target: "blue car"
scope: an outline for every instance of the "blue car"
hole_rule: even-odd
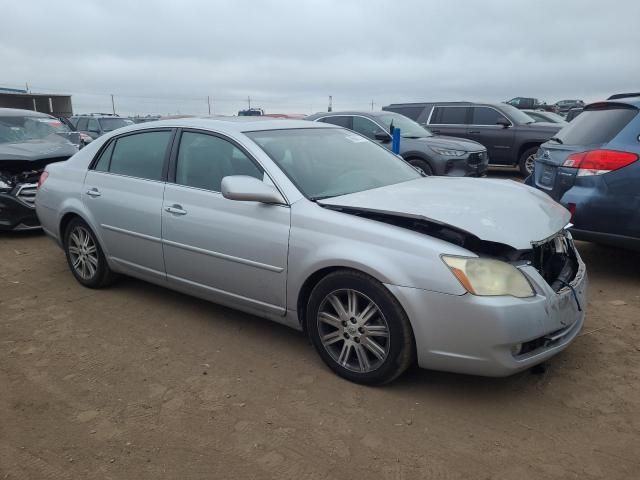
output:
[[[534,172],[527,183],[547,193],[571,212],[574,238],[636,250],[640,250],[640,104],[640,94],[630,94],[629,96],[591,104],[585,107],[583,113],[541,146],[536,155]]]

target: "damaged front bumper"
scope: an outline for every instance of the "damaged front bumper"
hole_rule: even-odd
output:
[[[35,210],[35,197],[37,186],[35,183],[19,184],[9,192],[0,193],[0,231],[10,231],[31,230],[41,228]]]
[[[556,292],[531,264],[519,267],[534,287],[535,295],[529,298],[518,298],[506,296],[485,297],[468,294],[459,296],[394,285],[386,285],[404,307],[411,321],[415,336],[419,365],[424,368],[485,376],[507,376],[529,368],[552,357],[564,349],[576,338],[583,326],[588,282],[585,265],[575,250],[578,267],[574,278],[565,286]]]

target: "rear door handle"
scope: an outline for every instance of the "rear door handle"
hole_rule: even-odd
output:
[[[100,191],[96,188],[95,187],[90,189],[86,192],[88,195],[92,197],[97,197],[101,196],[101,195]]]
[[[472,134],[480,134],[480,131],[470,131],[467,133]]]
[[[187,214],[187,211],[183,209],[181,205],[175,204],[172,205],[167,207],[166,206],[165,211],[177,215],[183,215]]]
[[[428,129],[433,133],[439,134],[441,131],[442,130],[436,129],[430,129],[432,128]]]

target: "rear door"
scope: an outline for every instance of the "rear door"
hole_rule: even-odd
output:
[[[514,153],[514,146],[515,132],[512,122],[504,115],[495,108],[487,106],[475,106],[471,108],[471,120],[467,132],[467,138],[477,141],[487,148],[488,153],[491,164],[495,164],[506,165],[513,164],[513,159],[517,157]],[[508,122],[511,126],[507,127],[498,124],[499,121]]]
[[[83,201],[90,212],[106,251],[111,260],[117,264],[121,270],[149,280],[156,280],[165,276],[161,237],[161,216],[165,174],[167,167],[169,147],[174,133],[170,128],[126,134],[110,141],[93,167],[87,174],[83,191]]]
[[[467,134],[469,106],[435,106],[432,110],[427,123],[430,131],[436,135],[443,135],[454,136],[464,138],[468,138],[468,132]]]

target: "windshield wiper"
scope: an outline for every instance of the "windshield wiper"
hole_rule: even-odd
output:
[[[309,197],[309,201],[310,200],[315,202],[316,201],[334,197],[335,195],[325,195],[323,196],[315,196]]]
[[[556,137],[552,137],[548,140],[550,141],[554,141],[560,144],[563,144],[563,141],[559,138]]]

